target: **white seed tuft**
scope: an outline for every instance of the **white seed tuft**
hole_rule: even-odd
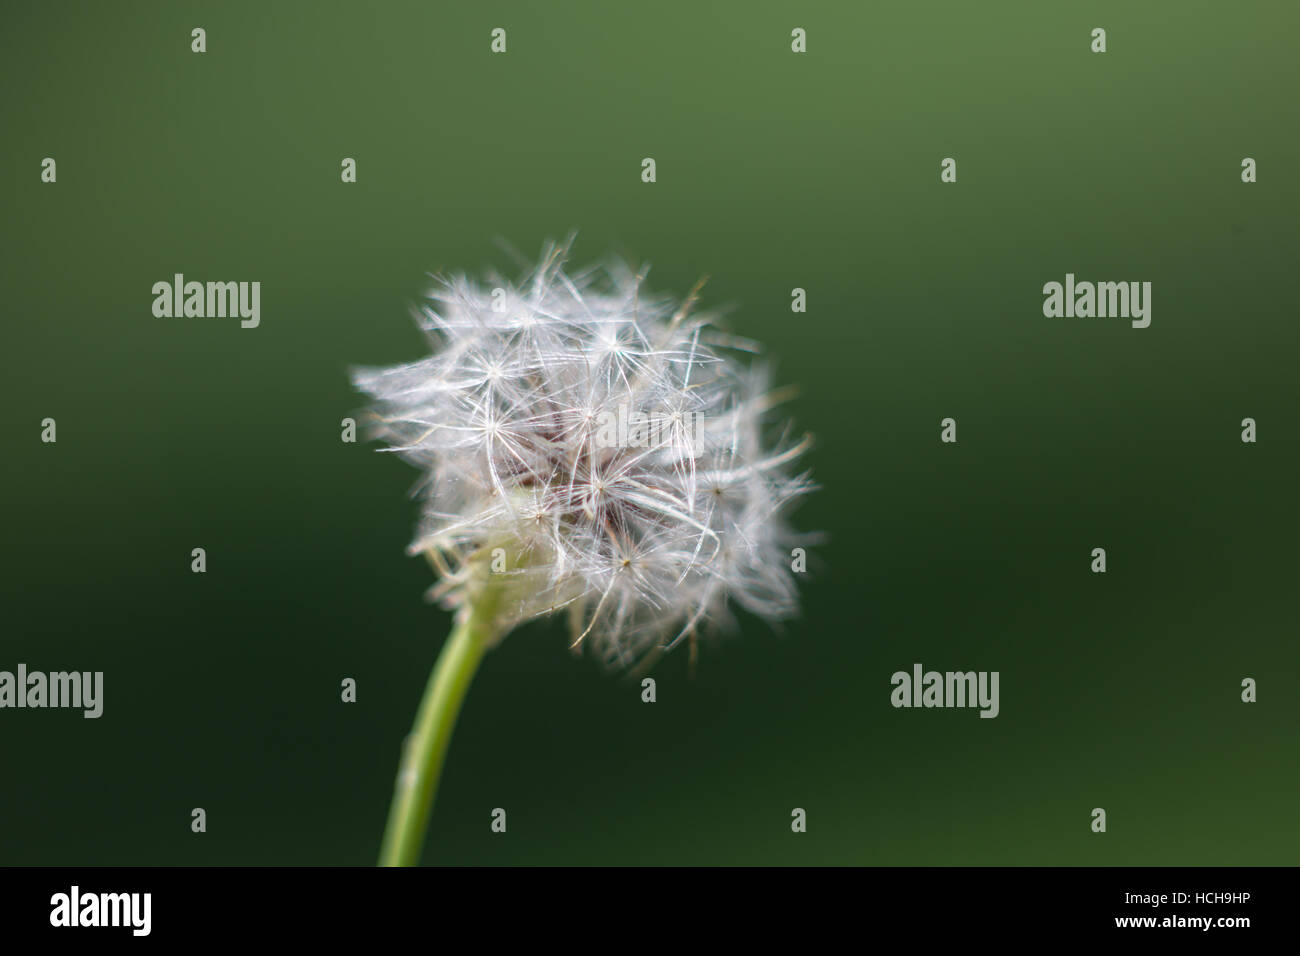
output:
[[[769,621],[790,617],[799,606],[789,559],[793,535],[782,517],[791,503],[814,487],[806,474],[790,474],[809,441],[764,443],[767,414],[778,399],[768,391],[766,369],[739,358],[754,345],[717,333],[707,315],[693,314],[694,292],[682,303],[646,293],[643,278],[620,262],[566,274],[566,245],[551,246],[522,282],[478,284],[461,275],[441,280],[419,311],[434,354],[415,363],[354,372],[355,385],[374,399],[376,436],[422,471],[423,515],[412,553],[427,552],[444,574],[433,594],[450,608],[464,605],[494,547],[505,553],[498,632],[563,608],[569,611],[575,645],[592,646],[605,665],[622,669],[713,624],[730,623],[729,601]]]

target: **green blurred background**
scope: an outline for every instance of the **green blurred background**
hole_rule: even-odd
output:
[[[810,460],[824,488],[795,515],[800,528],[824,530],[802,617],[779,633],[748,619],[740,636],[704,647],[693,680],[683,651],[657,669],[658,703],[566,652],[563,627],[537,623],[513,635],[484,662],[456,732],[424,862],[443,864],[1293,864],[1300,861],[1296,592],[1298,451],[1296,7],[1289,3],[664,3],[12,3],[1,16],[4,396],[0,409],[5,534],[0,669],[104,670],[106,712],[0,710],[0,864],[370,864],[376,855],[399,750],[449,618],[421,600],[431,572],[404,552],[415,522],[410,467],[339,437],[339,420],[362,409],[347,367],[413,360],[424,348],[408,310],[432,270],[510,267],[497,238],[530,253],[576,227],[578,264],[614,251],[653,264],[651,287],[682,293],[707,273],[706,305],[736,304],[730,326],[767,344],[782,380],[802,387],[792,412],[819,440]],[[912,666],[1001,672],[1001,716],[890,707],[890,674]],[[1069,271],[1083,279],[1152,281],[1153,323],[1043,317],[1041,287]],[[262,323],[153,317],[151,285],[177,272],[198,280],[261,280]],[[939,420],[957,418],[959,444],[940,444]],[[1109,573],[1089,573],[1091,548],[1107,548]],[[958,183],[939,183],[940,159],[958,159]],[[790,314],[791,288],[808,290],[808,314]],[[508,53],[489,53],[489,31],[507,28]],[[190,573],[191,548],[207,548],[208,574]],[[1242,157],[1259,161],[1258,184],[1240,183]],[[340,183],[341,158],[357,158],[359,182]],[[1259,703],[1239,702],[1244,676],[1259,681]],[[489,832],[492,808],[508,810],[508,834]],[[190,808],[206,808],[208,833],[190,832]],[[808,53],[789,52],[793,27],[808,30]],[[44,417],[57,418],[58,444],[39,442]],[[1238,440],[1245,416],[1258,420],[1258,444]],[[358,680],[358,703],[340,703],[342,678]],[[790,832],[791,808],[807,809],[808,833]],[[1108,53],[1088,51],[1095,26],[1108,30]],[[39,182],[43,157],[57,159],[57,184]],[[189,52],[194,26],[207,29],[207,54]],[[644,156],[657,159],[658,183],[639,181]],[[1108,833],[1089,830],[1096,806],[1108,810]]]

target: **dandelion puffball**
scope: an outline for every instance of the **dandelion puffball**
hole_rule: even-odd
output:
[[[566,245],[552,246],[519,284],[491,276],[482,284],[462,275],[441,279],[418,312],[433,354],[410,364],[354,371],[355,385],[374,400],[373,432],[420,471],[421,522],[411,552],[428,554],[443,577],[432,593],[446,606],[461,609],[492,594],[492,642],[526,620],[563,610],[569,618],[574,646],[589,646],[608,667],[623,668],[700,631],[704,625],[731,622],[730,602],[766,620],[784,619],[798,610],[786,510],[813,487],[808,475],[792,472],[807,443],[778,428],[772,442],[767,415],[779,398],[768,389],[767,370],[746,360],[754,344],[720,333],[707,315],[693,313],[694,292],[681,301],[648,293],[639,274],[620,261],[579,271],[565,270]]]

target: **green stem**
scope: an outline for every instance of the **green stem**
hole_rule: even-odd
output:
[[[411,733],[405,741],[379,861],[380,866],[410,866],[418,862],[448,745],[465,695],[493,633],[490,595],[483,595],[488,598],[467,613],[459,614],[429,678]]]

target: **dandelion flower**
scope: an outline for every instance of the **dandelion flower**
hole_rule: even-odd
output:
[[[731,624],[733,605],[769,621],[790,617],[799,606],[789,552],[796,538],[784,519],[790,504],[813,488],[808,475],[793,471],[809,440],[772,429],[768,414],[783,396],[769,389],[767,367],[750,360],[755,344],[718,331],[708,313],[694,313],[698,288],[681,301],[647,293],[644,274],[618,261],[580,271],[565,270],[566,244],[548,247],[538,265],[518,284],[492,276],[482,284],[462,275],[441,279],[418,312],[433,354],[413,363],[354,372],[355,385],[374,400],[373,433],[419,470],[422,513],[411,553],[426,553],[441,576],[430,594],[455,613],[457,625],[435,670],[399,775],[393,816],[427,814],[442,756],[463,692],[483,652],[524,621],[562,612],[570,622],[572,645],[591,650],[608,669],[624,670],[712,626]],[[396,833],[391,819],[383,862],[411,862],[423,841],[423,819]]]

